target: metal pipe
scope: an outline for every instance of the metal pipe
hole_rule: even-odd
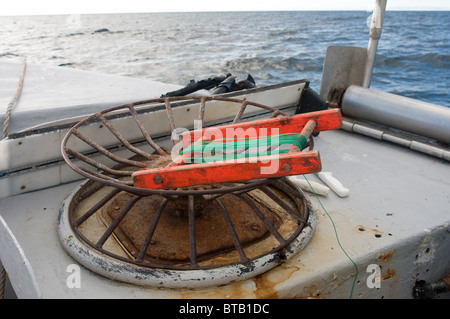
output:
[[[427,154],[444,160],[450,161],[450,152],[443,148],[420,142],[414,140],[410,138],[401,136],[395,135],[387,131],[381,130],[352,122],[350,118],[343,121],[342,129],[346,131],[358,133],[367,136],[380,140],[386,141],[402,146],[406,147],[412,150]]]
[[[358,86],[352,85],[345,92],[342,99],[342,111],[345,116],[362,119],[381,124],[442,142],[450,144],[450,108],[440,106],[389,93],[374,90]]]
[[[381,36],[382,28],[387,0],[376,0],[375,2],[374,9],[372,15],[368,47],[368,55],[366,63],[363,84],[362,86],[368,88],[370,85],[374,63],[379,39]]]

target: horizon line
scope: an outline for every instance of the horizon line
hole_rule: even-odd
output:
[[[118,12],[120,11],[104,12],[80,12],[66,13],[62,12],[58,13],[14,13],[0,14],[0,16],[4,17],[9,16],[46,16],[69,15],[83,15],[106,14],[139,14],[162,13],[210,13],[241,12],[302,12],[300,11],[309,12],[326,12],[339,11],[343,12],[347,11],[358,12],[371,12],[371,10],[357,9],[277,9],[275,10],[206,10],[172,11],[126,11]],[[450,8],[438,8],[440,7],[432,8],[403,8],[399,7],[395,8],[386,9],[386,13],[391,11],[414,12],[423,12],[450,11]]]

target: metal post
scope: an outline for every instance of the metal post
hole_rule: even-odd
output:
[[[381,36],[382,27],[384,18],[387,0],[376,0],[375,3],[371,22],[369,43],[368,46],[368,54],[364,76],[363,87],[368,88],[370,85],[374,63],[378,44],[378,41]]]

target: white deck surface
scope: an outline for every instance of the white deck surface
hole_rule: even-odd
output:
[[[321,132],[315,140],[315,149],[320,151],[323,171],[330,171],[351,193],[344,199],[333,193],[320,199],[333,220],[342,246],[359,267],[352,298],[412,298],[412,287],[418,279],[433,282],[450,273],[450,162],[416,152],[403,147],[345,131]],[[17,296],[28,298],[279,298],[305,297],[349,298],[356,273],[355,268],[338,244],[331,221],[312,195],[311,201],[317,213],[317,228],[308,246],[290,261],[262,275],[246,281],[198,290],[177,290],[146,288],[110,280],[81,267],[80,288],[68,288],[67,281],[71,274],[69,266],[78,263],[67,254],[60,243],[57,232],[58,211],[64,199],[82,180],[20,194],[15,192],[0,198],[0,259],[7,270]],[[119,105],[119,101],[153,98],[179,87],[154,83],[152,81],[94,74],[60,68],[67,76],[62,85],[35,87],[31,84],[47,80],[55,84],[65,77],[51,68],[29,66],[22,97],[13,114],[12,131],[21,131],[24,119],[30,119],[40,112],[41,105],[51,110],[44,119],[38,115],[36,125],[66,117],[80,116],[106,107],[108,103]],[[0,96],[0,105],[7,105],[16,88],[20,65],[0,65],[0,71],[15,68],[15,74],[11,71],[9,79],[2,82],[2,87],[11,87],[9,91]],[[381,284],[377,289],[370,280],[374,276],[368,265],[379,267]],[[68,95],[72,101],[62,109],[57,107]],[[25,137],[23,146],[39,149],[39,145],[29,145],[30,137]],[[42,170],[43,178],[52,180],[51,171]],[[84,92],[83,99],[78,101],[77,92]],[[15,140],[4,140],[5,144],[13,146]],[[316,176],[309,176],[311,181],[320,181]],[[153,92],[144,91],[152,84]],[[59,99],[52,100],[57,90]],[[6,162],[2,166],[14,165]]]
[[[333,219],[342,245],[349,255],[358,265],[359,272],[352,298],[410,298],[415,280],[436,281],[449,272],[450,230],[450,168],[448,162],[424,155],[384,142],[376,142],[366,137],[342,131],[321,132],[315,140],[315,148],[321,152],[323,171],[331,171],[350,191],[349,197],[341,198],[332,193],[320,199]],[[121,283],[107,279],[81,268],[81,288],[68,288],[65,282],[71,273],[66,271],[68,266],[76,263],[63,249],[57,236],[57,219],[59,207],[64,199],[78,183],[72,183],[60,186],[0,199],[1,214],[23,250],[39,290],[36,294],[46,298],[245,298],[318,296],[328,298],[349,298],[355,274],[355,268],[339,247],[330,220],[318,206],[316,199],[310,197],[318,215],[318,227],[309,244],[296,258],[254,279],[223,286],[193,291],[144,288]],[[369,264],[379,265],[381,270],[381,288],[371,288],[367,287],[367,279],[372,273],[366,271]],[[15,287],[18,297],[30,294],[33,287]],[[18,279],[11,273],[13,285]],[[319,181],[315,176],[310,176],[310,180]]]
[[[9,130],[10,134],[15,133],[53,121],[82,116],[111,107],[134,101],[157,98],[169,91],[180,89],[179,85],[168,84],[154,81],[147,79],[118,76],[78,70],[66,67],[56,67],[27,63],[22,92],[16,105],[13,109]],[[22,63],[5,60],[0,60],[0,128],[2,128],[6,109],[17,89],[22,69]]]

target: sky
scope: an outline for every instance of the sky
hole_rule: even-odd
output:
[[[272,0],[168,0],[153,1],[133,0],[120,1],[116,0],[103,1],[89,0],[73,0],[69,1],[57,0],[10,0],[3,2],[0,8],[0,16],[12,15],[71,14],[108,13],[151,12],[222,11],[255,11],[262,10],[266,11],[279,10],[357,10],[372,11],[375,0]],[[450,10],[450,0],[387,0],[387,10]]]

